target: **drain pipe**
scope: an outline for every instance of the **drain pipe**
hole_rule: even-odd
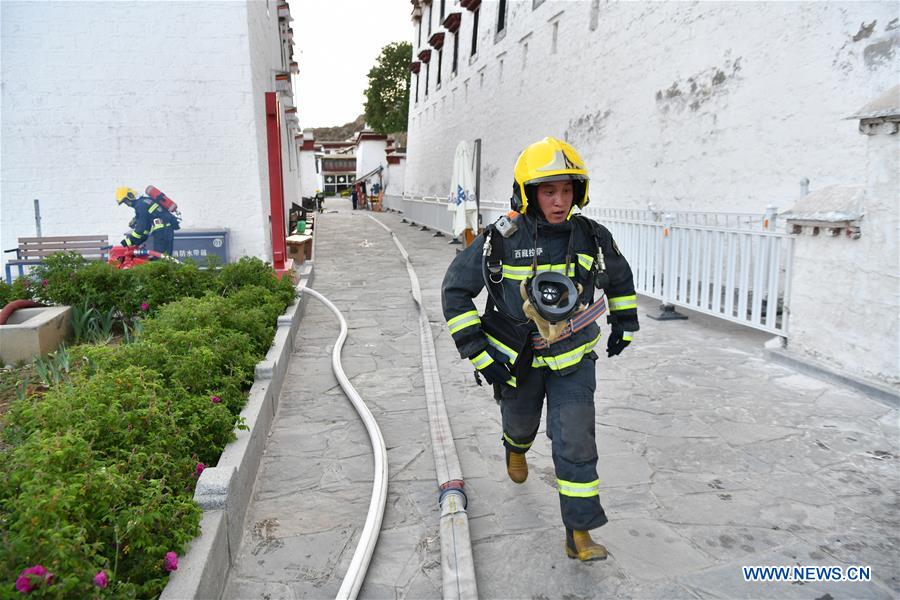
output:
[[[355,600],[362,585],[376,545],[382,522],[386,503],[388,472],[385,442],[374,417],[345,374],[341,364],[340,354],[347,335],[347,324],[343,316],[334,304],[313,289],[306,287],[304,291],[325,304],[337,317],[340,323],[340,333],[332,352],[332,367],[340,385],[360,416],[367,430],[373,450],[374,460],[374,471],[372,495],[366,520],[356,549],[336,597],[337,600]]]
[[[444,401],[432,334],[417,276],[406,251],[393,231],[371,215],[367,215],[390,233],[395,244],[405,260],[414,299],[418,307],[422,358],[429,421],[436,475],[439,486],[440,523],[442,566],[442,596],[444,600],[477,598],[477,589],[466,507],[467,503],[461,469]]]

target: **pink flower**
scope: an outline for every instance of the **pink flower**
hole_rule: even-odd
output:
[[[31,583],[30,579],[24,575],[20,575],[16,580],[15,586],[17,591],[23,594],[27,594],[33,589]]]
[[[203,462],[198,462],[195,468],[195,475],[199,477],[207,466]]]
[[[218,404],[222,402],[221,398],[218,396],[212,396],[211,398],[211,402],[214,404]]]
[[[107,588],[109,582],[109,578],[105,571],[101,570],[94,576],[93,581],[94,585],[102,589]]]
[[[149,303],[145,302],[142,302],[140,306],[141,311],[146,312],[148,311],[150,306]]]
[[[177,570],[178,566],[178,556],[175,552],[171,551],[166,553],[164,561],[164,567],[166,571],[171,572]]]
[[[27,568],[20,572],[15,584],[17,591],[24,594],[33,591],[43,580],[48,585],[52,584],[53,576],[46,568],[39,564],[31,567]]]
[[[47,287],[49,285],[49,281],[47,279],[43,279],[41,283],[41,284],[43,287]]]

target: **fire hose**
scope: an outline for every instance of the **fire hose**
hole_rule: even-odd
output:
[[[373,216],[367,215],[389,233],[405,261],[412,288],[412,294],[418,307],[422,358],[433,455],[439,492],[438,502],[441,510],[440,524],[442,565],[442,596],[444,600],[478,598],[472,549],[466,509],[467,501],[461,469],[443,396],[432,333],[417,276],[405,249],[391,229]]]
[[[366,520],[356,549],[336,597],[339,600],[351,600],[356,598],[364,580],[380,531],[386,503],[388,475],[386,447],[383,437],[373,415],[350,382],[343,370],[340,357],[348,329],[345,319],[335,305],[315,290],[307,287],[304,291],[325,304],[337,317],[340,323],[340,333],[332,351],[332,368],[340,385],[360,416],[367,430],[373,450],[374,460],[374,472],[372,494]]]

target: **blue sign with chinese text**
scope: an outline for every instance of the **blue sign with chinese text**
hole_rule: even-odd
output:
[[[228,260],[228,230],[176,230],[174,239],[173,257],[181,261],[192,260],[201,266],[205,266],[209,255],[217,256],[221,264],[226,264]]]

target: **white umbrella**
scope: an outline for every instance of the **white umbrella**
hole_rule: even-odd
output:
[[[453,234],[458,237],[467,228],[477,233],[477,204],[475,192],[475,177],[472,166],[472,153],[467,142],[461,141],[456,147],[450,191],[448,202],[448,210],[454,212],[453,225]]]

